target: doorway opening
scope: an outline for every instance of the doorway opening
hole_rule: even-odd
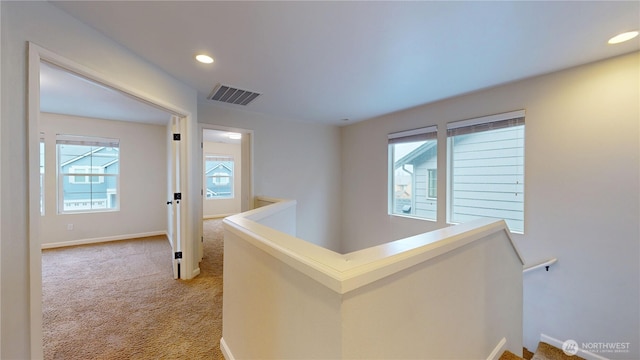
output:
[[[204,128],[203,133],[202,149],[203,167],[203,219],[221,218],[241,212],[242,188],[241,184],[242,174],[242,162],[241,145],[242,133],[224,131]]]
[[[52,216],[60,218],[67,215],[75,217],[74,221],[87,214],[87,210],[71,214],[61,214],[55,210],[61,194],[72,194],[62,186],[53,186],[49,198],[57,203],[52,207],[46,204],[43,195],[43,169],[42,160],[47,152],[51,153],[49,171],[57,172],[61,166],[57,146],[91,147],[87,151],[69,159],[79,163],[69,174],[69,187],[91,186],[91,191],[78,191],[75,195],[89,197],[90,201],[74,201],[97,209],[93,215],[99,214],[101,210],[113,217],[116,212],[122,210],[120,192],[122,185],[120,180],[102,192],[97,190],[101,184],[108,185],[106,179],[113,179],[107,164],[85,165],[79,162],[92,158],[97,158],[109,152],[117,154],[124,145],[120,143],[105,150],[104,142],[90,143],[76,141],[77,128],[66,126],[72,130],[52,131],[48,136],[41,131],[42,110],[48,106],[47,97],[42,97],[41,89],[46,89],[46,81],[56,81],[46,76],[50,75],[72,78],[85,89],[75,90],[79,94],[97,89],[108,96],[107,107],[93,106],[77,102],[73,109],[86,109],[86,113],[73,113],[62,111],[54,111],[50,114],[63,114],[81,119],[86,118],[88,123],[81,125],[86,129],[91,129],[90,118],[109,122],[115,119],[100,115],[107,111],[117,112],[119,108],[112,103],[126,98],[131,106],[142,106],[157,112],[154,117],[157,122],[155,126],[160,128],[158,141],[166,141],[152,155],[160,159],[159,169],[168,168],[156,175],[170,183],[182,184],[178,192],[186,195],[166,209],[162,198],[166,196],[173,198],[175,193],[168,194],[169,186],[163,186],[159,194],[160,211],[166,214],[161,216],[167,220],[167,215],[177,217],[173,228],[177,241],[171,241],[172,251],[168,254],[174,263],[183,264],[183,269],[191,269],[195,260],[193,248],[196,244],[188,244],[186,217],[180,217],[180,208],[187,206],[187,153],[188,143],[187,130],[191,120],[190,113],[171,105],[142,95],[125,85],[115,82],[96,72],[29,42],[29,84],[28,134],[29,154],[29,215],[30,273],[31,353],[34,358],[42,358],[42,279],[43,215],[48,207]],[[107,240],[119,240],[132,237],[128,234],[119,239],[117,235],[108,237],[95,236],[88,241],[97,242]],[[118,116],[119,124],[127,122],[149,123],[148,121],[127,119]],[[101,203],[118,204],[117,211],[108,205],[105,209],[99,209]],[[64,226],[67,231],[74,231],[74,223],[70,221]],[[108,164],[112,168],[118,168],[121,164],[119,159]],[[176,142],[176,125],[183,133],[177,136],[182,141]],[[183,271],[181,278],[191,278],[193,274]],[[60,99],[53,99],[53,103],[61,103]],[[91,110],[103,111],[95,115]],[[49,147],[44,146],[49,136]],[[56,138],[65,140],[62,145]],[[102,129],[109,128],[103,123]],[[131,110],[124,106],[125,112]],[[165,153],[159,149],[168,149]],[[89,173],[77,173],[85,170]],[[165,221],[167,234],[169,229]],[[113,136],[105,136],[103,140]],[[138,235],[154,235],[143,233]],[[104,201],[99,197],[104,195]]]
[[[221,219],[228,216],[253,209],[252,152],[253,131],[245,129],[206,124],[200,124],[201,139],[202,179],[201,205],[202,209],[202,232],[204,233],[205,221],[213,219]]]

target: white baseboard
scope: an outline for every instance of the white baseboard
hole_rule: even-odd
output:
[[[235,359],[232,354],[225,341],[224,338],[221,338],[220,341],[220,348],[225,360],[235,360]]]
[[[579,349],[576,355],[581,357],[587,360],[610,360],[610,359],[594,353],[581,349]],[[541,334],[540,341],[547,343],[561,349],[563,345],[564,341],[556,339],[544,334]]]
[[[80,245],[100,243],[115,241],[126,240],[155,236],[166,236],[166,231],[157,231],[151,232],[132,234],[128,234],[106,237],[74,240],[52,243],[46,243],[41,245],[41,249],[48,249]]]
[[[499,359],[503,352],[504,352],[506,343],[506,338],[503,337],[498,343],[494,349],[487,358],[487,360],[492,360]]]

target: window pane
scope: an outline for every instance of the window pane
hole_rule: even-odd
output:
[[[234,197],[233,187],[234,171],[234,158],[227,156],[212,156],[210,155],[205,157],[205,170],[206,192],[206,199],[219,199],[223,198],[228,199]]]
[[[62,175],[63,186],[62,199],[64,212],[73,211],[108,210],[113,210],[118,208],[117,198],[117,176],[107,176],[105,181],[99,184],[83,183],[85,184],[71,183],[72,176]]]
[[[432,139],[406,142],[398,141],[389,144],[392,174],[391,179],[391,214],[414,216],[432,220],[436,220],[437,208],[437,173],[435,169],[437,165],[437,140],[431,135]]]
[[[449,222],[460,223],[481,217],[487,217],[504,219],[512,231],[524,232],[524,136],[525,128],[522,124],[498,129],[476,132],[469,132],[448,137],[449,149],[450,175],[451,179],[449,193]]]
[[[83,137],[74,137],[59,135],[57,140],[59,177],[60,201],[59,208],[61,212],[86,211],[101,211],[118,209],[119,153],[118,140]]]

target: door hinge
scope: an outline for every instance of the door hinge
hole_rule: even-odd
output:
[[[174,200],[181,200],[181,193],[174,193]]]
[[[203,142],[201,142],[201,149],[203,149]]]
[[[182,259],[182,253],[181,251],[179,252],[175,252],[174,255],[174,259]]]
[[[181,134],[179,133],[174,133],[173,136],[173,140],[176,141],[180,141],[181,139]]]

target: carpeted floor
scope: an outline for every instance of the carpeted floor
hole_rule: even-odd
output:
[[[534,360],[586,360],[580,356],[574,355],[568,355],[563,352],[563,350],[544,342],[539,342],[538,346],[535,353],[533,353],[527,349],[523,347],[523,358],[509,351],[505,351],[498,360],[523,360],[527,359]]]
[[[220,220],[206,220],[205,225],[204,258],[200,266],[202,274],[190,281],[172,280],[170,245],[164,236],[48,250],[42,252],[43,284],[43,338],[45,359],[223,359],[219,347],[222,330],[222,294],[223,234]]]

